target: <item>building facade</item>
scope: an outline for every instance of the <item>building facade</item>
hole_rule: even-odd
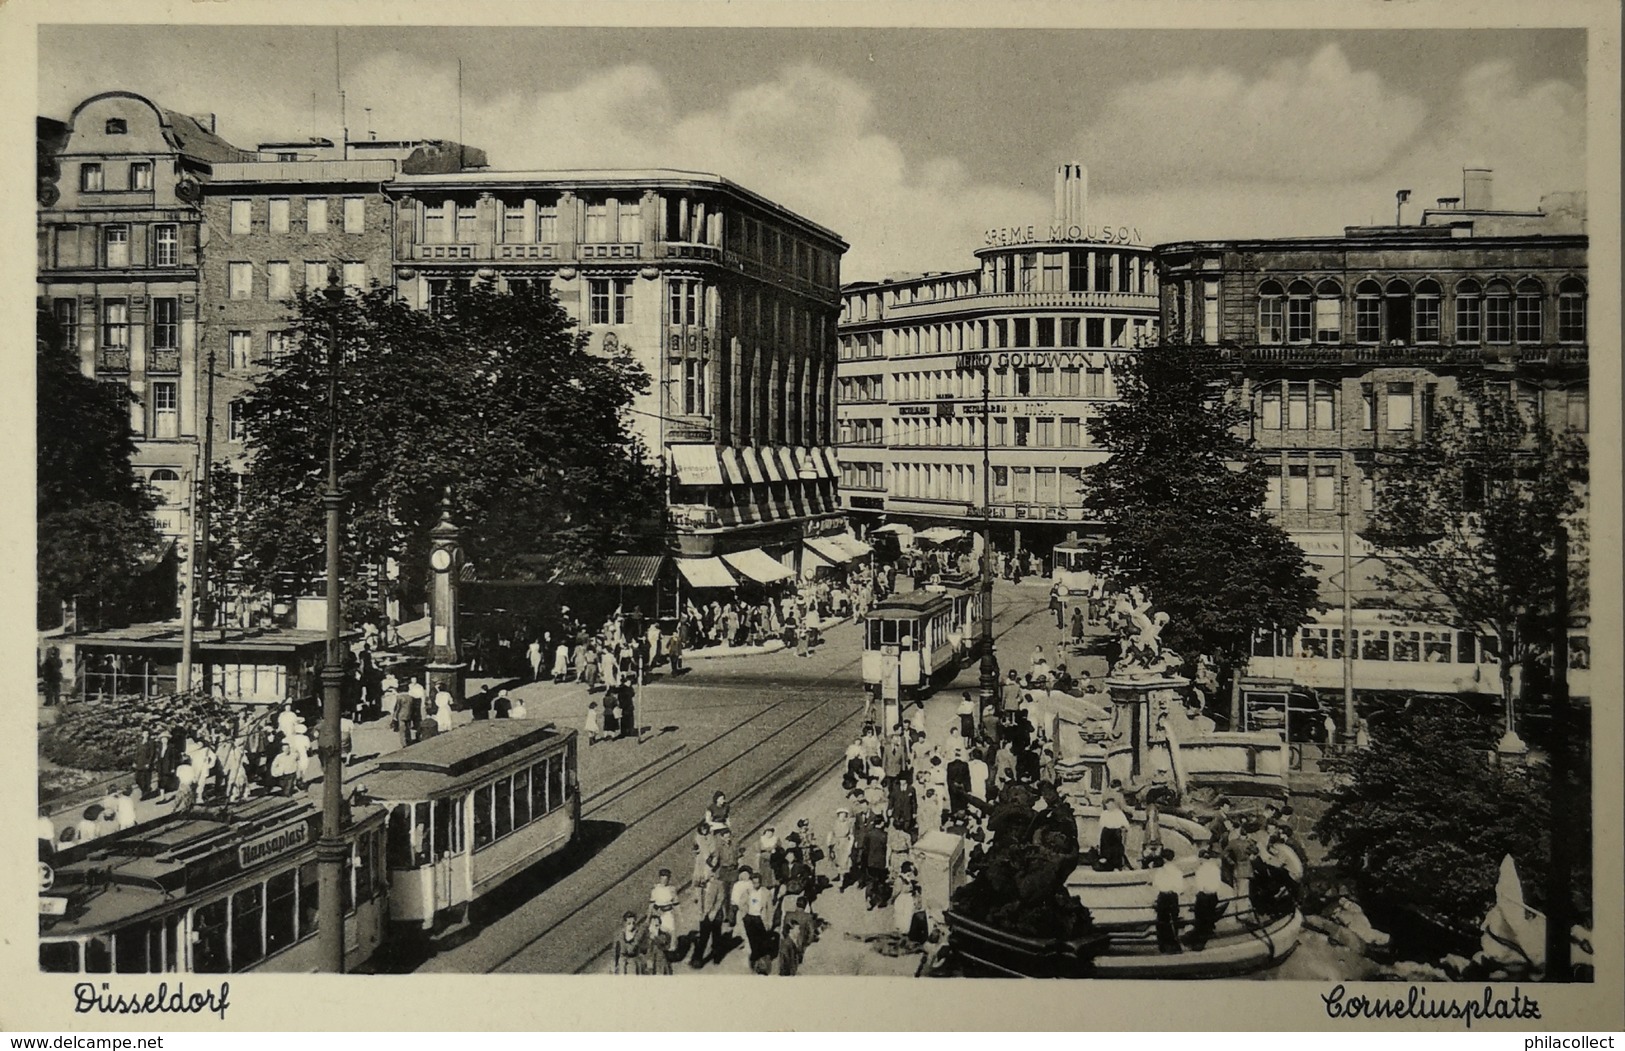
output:
[[[632,406],[633,426],[650,449],[660,450],[670,471],[669,511],[674,553],[698,558],[762,550],[788,568],[799,569],[803,539],[843,530],[834,483],[835,347],[840,258],[848,246],[836,234],[716,175],[664,170],[400,175],[385,187],[394,209],[394,285],[407,301],[427,310],[457,282],[544,282],[579,325],[593,351],[632,353],[654,380]]]
[[[1076,164],[1057,171],[1055,217],[1048,223],[988,229],[974,268],[845,285],[840,328],[839,400],[842,505],[860,522],[979,530],[984,498],[983,447],[986,441],[990,471],[986,479],[995,546],[1047,553],[1056,542],[1090,531],[1082,509],[1082,469],[1105,456],[1092,438],[1091,418],[1117,394],[1113,374],[1125,356],[1155,338],[1159,305],[1153,252],[1134,227],[1102,224],[1085,218],[1086,171]],[[986,409],[982,373],[962,367],[961,354],[988,354]]]
[[[37,284],[39,298],[60,324],[88,376],[127,387],[135,395],[130,422],[137,438],[136,473],[152,485],[161,502],[156,515],[162,533],[182,537],[189,526],[189,492],[197,464],[200,321],[206,316],[201,280],[203,190],[216,166],[253,158],[214,133],[212,116],[200,119],[167,110],[129,92],[109,92],[87,99],[75,109],[39,187]]]
[[[1358,535],[1373,504],[1371,462],[1377,451],[1414,442],[1425,433],[1438,400],[1453,395],[1463,374],[1476,373],[1500,385],[1553,428],[1589,429],[1586,239],[1582,203],[1570,194],[1547,199],[1548,211],[1498,212],[1488,208],[1487,172],[1474,171],[1464,199],[1445,199],[1416,226],[1349,228],[1341,237],[1194,242],[1158,246],[1163,330],[1186,342],[1218,346],[1240,366],[1244,395],[1253,407],[1252,436],[1276,468],[1268,493],[1268,507],[1311,554],[1341,552],[1342,513],[1346,506]]]

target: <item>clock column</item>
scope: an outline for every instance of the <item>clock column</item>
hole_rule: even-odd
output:
[[[461,661],[459,629],[459,585],[464,558],[460,543],[460,530],[451,518],[450,489],[443,498],[441,519],[431,530],[430,564],[432,572],[430,594],[430,636],[429,659],[426,669],[427,687],[431,696],[442,686],[452,695],[456,707],[461,708],[464,700],[464,676],[467,665]]]

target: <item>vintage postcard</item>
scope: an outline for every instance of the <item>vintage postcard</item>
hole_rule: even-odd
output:
[[[1614,3],[1268,4],[47,4],[6,5],[9,381],[14,504],[5,793],[11,881],[0,1026],[11,1030],[956,1029],[1620,1029],[1619,7]]]

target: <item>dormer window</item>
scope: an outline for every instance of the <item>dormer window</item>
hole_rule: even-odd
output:
[[[122,135],[127,134],[127,123],[125,119],[119,118],[111,118],[106,121],[105,129],[105,133],[109,135]]]

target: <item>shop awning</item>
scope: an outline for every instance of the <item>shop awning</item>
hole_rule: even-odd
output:
[[[932,527],[921,531],[916,534],[916,539],[939,545],[951,543],[965,538],[968,534],[964,531],[945,527]]]
[[[738,552],[724,555],[723,560],[734,570],[755,581],[765,584],[775,583],[793,577],[792,572],[757,547]]]
[[[838,478],[840,474],[837,449],[829,448],[821,448],[813,450],[824,460],[828,472],[828,476],[832,478]]]
[[[739,448],[737,452],[739,460],[752,484],[764,484],[767,480],[761,466],[760,459],[757,455],[755,450],[750,448]]]
[[[713,486],[723,484],[723,475],[716,447],[708,444],[674,444],[669,447],[672,468],[678,484],[689,486]]]
[[[795,459],[798,466],[798,474],[802,479],[811,480],[827,477],[827,473],[823,469],[819,461],[807,447],[796,447],[795,452]]]
[[[739,451],[730,447],[720,450],[720,460],[725,478],[729,484],[740,485],[749,484],[750,478],[741,462]]]
[[[870,545],[849,533],[841,533],[828,538],[848,553],[851,558],[856,559],[868,558],[874,552]]]
[[[780,469],[779,463],[774,449],[768,447],[754,450],[759,456],[762,464],[764,474],[768,482],[781,483],[785,480]]]
[[[676,563],[685,580],[694,588],[736,588],[736,581],[720,558],[679,558]]]
[[[842,565],[852,560],[855,556],[847,550],[832,537],[808,537],[803,539],[804,545],[832,565]]]
[[[611,555],[605,558],[602,569],[595,571],[567,571],[559,575],[555,583],[563,585],[579,585],[613,587],[650,587],[656,583],[665,560],[664,556]]]
[[[870,532],[875,533],[887,533],[899,535],[912,532],[909,526],[898,523],[893,523],[877,527]]]
[[[777,456],[786,481],[797,481],[801,476],[794,450],[788,447],[779,447],[774,450]]]

